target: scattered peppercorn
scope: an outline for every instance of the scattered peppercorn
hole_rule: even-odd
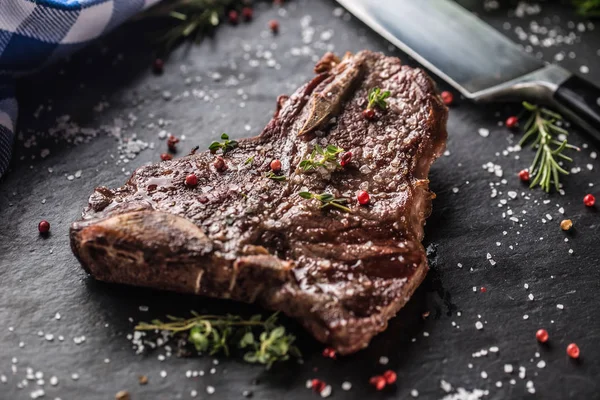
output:
[[[549,336],[548,332],[544,329],[539,329],[536,333],[536,339],[541,343],[546,343],[548,340]]]
[[[270,29],[272,33],[277,34],[279,31],[279,22],[276,20],[272,20],[270,21],[269,22],[269,29]]]
[[[528,170],[524,169],[525,170],[521,170],[518,175],[520,179],[524,182],[528,182],[530,179],[530,175]]]
[[[125,390],[120,390],[122,391],[117,392],[115,396],[115,399],[118,400],[130,400],[131,397],[130,396],[129,392]]]
[[[164,161],[172,160],[173,156],[167,153],[162,153],[160,156],[161,160]]]
[[[384,372],[383,377],[388,385],[395,383],[397,379],[397,375],[395,372],[391,370],[388,370]]]
[[[566,351],[569,357],[573,358],[574,359],[578,359],[580,355],[580,350],[576,343],[572,343],[568,345]]]
[[[242,15],[245,21],[251,21],[253,17],[253,9],[250,7],[244,7],[242,10]]]
[[[360,191],[357,196],[357,199],[360,205],[366,205],[370,203],[370,195],[365,191]]]
[[[239,21],[239,15],[237,11],[235,10],[230,10],[228,14],[229,23],[233,25],[237,25]]]
[[[517,127],[518,123],[518,118],[515,116],[511,116],[507,118],[505,122],[506,127],[510,129]]]
[[[372,120],[374,119],[376,115],[375,110],[371,108],[366,108],[368,109],[363,110],[362,114],[364,118],[368,120]]]
[[[190,187],[194,187],[197,186],[198,182],[198,179],[196,175],[195,174],[191,174],[186,177],[185,182],[186,186]]]
[[[140,385],[146,385],[148,382],[148,377],[146,375],[142,375],[138,377],[138,381]]]
[[[386,384],[386,381],[384,377],[382,376],[372,376],[374,377],[370,378],[369,383],[372,385],[379,391],[385,388]]]
[[[324,349],[322,355],[325,357],[335,359],[336,357],[336,353],[334,349],[330,347],[328,347]]]
[[[318,379],[312,379],[311,384],[313,390],[319,393],[322,392],[326,385],[325,382],[322,381]]]
[[[227,169],[227,167],[225,161],[222,156],[217,156],[213,164],[213,165],[217,171],[223,171]]]
[[[170,151],[175,152],[176,150],[176,144],[180,141],[177,137],[173,135],[169,135],[168,139],[167,140],[167,145]]]
[[[352,159],[352,152],[348,151],[349,152],[344,153],[341,157],[340,165],[343,167],[347,166],[351,161]]]
[[[595,204],[595,200],[596,202],[595,196],[591,194],[587,194],[584,198],[583,201],[586,207],[593,207]]]
[[[271,170],[275,173],[280,171],[282,166],[281,161],[277,159],[275,159],[271,161],[270,166]]]
[[[45,234],[49,232],[50,228],[50,225],[48,221],[44,220],[41,220],[38,225],[38,229],[41,234]]]
[[[566,220],[561,221],[560,226],[563,231],[569,231],[572,227],[573,225],[572,220],[568,219],[564,219]]]
[[[449,106],[453,104],[453,95],[451,92],[447,91],[443,91],[440,96],[441,96],[443,103],[447,106]]]
[[[164,61],[160,58],[156,58],[153,63],[152,68],[154,73],[157,74],[162,74],[164,70]]]

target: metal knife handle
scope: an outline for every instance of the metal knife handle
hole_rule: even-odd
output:
[[[562,109],[568,112],[575,120],[575,122],[583,127],[597,143],[600,143],[600,88],[585,80],[575,75],[574,75],[558,86],[554,94],[554,99]]]

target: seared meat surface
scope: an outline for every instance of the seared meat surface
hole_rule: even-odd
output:
[[[289,97],[280,96],[276,113],[260,136],[239,141],[238,147],[223,154],[208,151],[138,169],[121,189],[96,188],[82,219],[71,226],[71,247],[86,271],[98,280],[253,302],[298,319],[319,340],[329,344],[344,355],[365,348],[373,336],[386,328],[388,320],[406,303],[429,269],[422,241],[424,221],[430,213],[433,194],[429,191],[427,177],[431,163],[445,150],[447,111],[436,93],[434,84],[423,71],[402,65],[398,59],[365,50],[355,55],[347,54],[341,61],[329,53],[318,65],[319,74]],[[306,172],[298,164],[308,158],[317,144],[336,146],[352,153],[351,162],[342,167],[333,162]],[[368,92],[375,87],[391,92],[386,110],[377,109],[375,120],[366,120],[361,113],[367,105]],[[323,208],[320,200],[301,198],[299,192],[326,193],[349,200],[350,212],[331,206]],[[280,159],[282,181],[266,177],[273,159]],[[355,199],[359,190],[367,190],[371,198],[370,205],[360,206]],[[198,186],[187,187],[184,180],[192,173],[198,177]]]

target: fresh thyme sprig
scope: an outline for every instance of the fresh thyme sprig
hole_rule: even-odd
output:
[[[245,160],[244,165],[248,165],[253,163],[255,156],[252,156]]]
[[[324,166],[329,163],[334,165],[339,166],[337,159],[338,154],[342,153],[345,149],[332,145],[327,145],[324,150],[320,145],[316,144],[308,159],[301,161],[299,165],[305,172]]]
[[[269,368],[276,362],[288,360],[291,356],[301,358],[299,350],[294,344],[295,336],[286,332],[285,327],[277,323],[278,313],[273,314],[263,321],[261,315],[255,315],[248,319],[232,315],[221,316],[213,315],[201,315],[192,311],[193,318],[187,319],[166,316],[171,322],[164,322],[160,320],[154,320],[150,323],[140,322],[134,330],[143,331],[153,330],[170,332],[187,336],[188,342],[192,344],[198,352],[206,352],[211,355],[223,353],[229,357],[231,346],[244,351],[244,360],[251,363],[260,363]]]
[[[369,91],[368,98],[368,102],[367,109],[371,109],[377,106],[383,110],[387,110],[387,104],[386,99],[391,95],[390,91],[384,91],[383,93],[379,87],[374,87]]]
[[[224,154],[229,151],[234,149],[238,146],[238,142],[234,140],[230,140],[228,135],[224,132],[221,136],[222,142],[214,141],[210,144],[209,149],[212,153],[216,153],[220,148]]]
[[[538,185],[548,193],[552,187],[551,182],[552,180],[557,191],[559,188],[560,178],[560,174],[568,175],[570,173],[560,166],[557,160],[561,159],[572,162],[571,158],[563,154],[564,149],[573,149],[579,151],[578,147],[568,144],[566,139],[561,142],[555,139],[554,135],[562,134],[567,136],[568,132],[555,124],[558,120],[562,120],[562,116],[545,108],[536,106],[524,101],[523,105],[531,114],[524,127],[525,133],[519,143],[521,146],[530,141],[533,148],[537,148],[536,154],[530,168],[530,174],[532,178],[530,186],[532,188]]]
[[[275,174],[272,170],[265,175],[265,177],[279,182],[286,181],[286,177],[283,175],[279,175]]]
[[[315,199],[319,200],[322,204],[319,208],[324,208],[330,206],[335,207],[347,212],[351,212],[351,209],[341,204],[346,202],[347,204],[348,200],[344,198],[335,198],[332,194],[328,193],[316,194],[309,192],[300,192],[299,196],[305,199]]]
[[[575,6],[577,13],[585,17],[600,17],[600,0],[572,0],[574,6]]]

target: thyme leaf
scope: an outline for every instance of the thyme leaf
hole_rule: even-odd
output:
[[[324,150],[319,144],[315,144],[313,150],[308,158],[300,162],[299,166],[303,171],[307,172],[311,170],[315,170],[319,167],[324,166],[327,164],[332,164],[339,167],[339,163],[337,161],[337,156],[345,150],[334,145],[327,145]]]
[[[229,356],[234,348],[243,352],[243,357],[246,362],[264,364],[268,370],[274,363],[287,360],[291,357],[301,357],[300,351],[294,344],[296,337],[287,332],[284,326],[277,323],[278,313],[273,314],[263,321],[262,315],[255,315],[248,319],[232,315],[221,316],[213,315],[202,315],[192,312],[193,317],[188,319],[178,318],[167,316],[170,322],[164,322],[160,320],[154,320],[150,323],[141,322],[134,329],[138,331],[166,331],[173,334],[186,336],[187,340],[198,352],[207,353],[211,355],[222,353]]]
[[[238,142],[234,140],[230,140],[228,135],[224,132],[221,136],[222,142],[214,141],[210,144],[209,149],[212,153],[216,153],[220,149],[223,154],[234,149],[238,147]]]
[[[367,109],[371,109],[376,106],[383,110],[387,110],[387,104],[386,99],[390,97],[391,93],[390,91],[384,91],[383,93],[379,87],[374,87],[369,91],[368,98],[368,104]]]
[[[335,198],[334,194],[328,193],[316,194],[309,192],[298,192],[299,196],[305,199],[317,199],[322,203],[320,208],[325,208],[330,206],[335,207],[343,211],[348,212],[352,212],[351,209],[342,204],[348,203],[348,199],[344,198]]]
[[[286,177],[283,175],[276,175],[272,170],[265,175],[265,177],[279,182],[286,181]]]

